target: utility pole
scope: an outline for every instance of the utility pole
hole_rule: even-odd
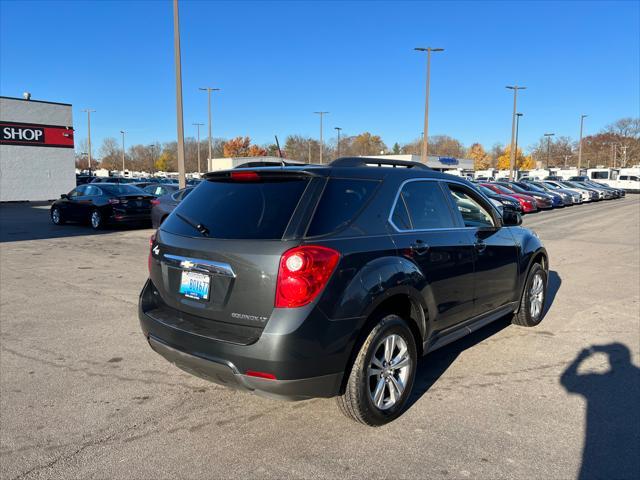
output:
[[[544,133],[544,136],[547,137],[547,159],[546,166],[547,170],[549,169],[550,157],[550,141],[551,137],[555,135],[554,133]]]
[[[516,127],[515,148],[515,161],[516,159],[515,166],[515,176],[517,176],[518,169],[517,164],[518,141],[519,131],[519,118],[524,115],[521,113],[516,113]]]
[[[92,158],[91,139],[91,129],[90,114],[96,110],[84,109],[86,110],[82,110],[87,113],[88,136],[88,157],[89,175],[91,175],[91,162]]]
[[[507,89],[513,90],[514,94],[513,110],[512,119],[512,131],[510,149],[510,169],[509,180],[512,181],[514,180],[515,157],[516,154],[515,149],[515,144],[517,109],[517,94],[518,90],[523,90],[527,88],[522,86],[515,85],[513,86],[506,86]]]
[[[213,91],[219,91],[222,89],[218,88],[206,87],[202,87],[198,89],[202,91],[207,91],[208,95],[208,171],[211,171],[213,169],[212,160],[212,110],[211,104],[212,94]]]
[[[183,113],[182,88],[181,65],[180,42],[179,21],[178,0],[173,0],[173,6],[174,28],[174,50],[175,60],[176,82],[177,121],[177,133],[178,137],[177,142],[178,171],[179,175],[179,188],[186,188],[186,178],[184,152],[184,136]]]
[[[627,150],[628,146],[626,145],[622,146],[621,147],[621,148],[623,152],[623,162],[621,166],[624,167],[626,167],[627,157]]]
[[[323,115],[330,113],[326,111],[320,111],[318,112],[313,112],[314,114],[318,114],[320,117],[320,152],[319,161],[321,165],[323,162]]]
[[[547,138],[547,151],[546,168],[549,169],[550,159],[550,143],[551,137],[555,135],[554,133],[546,133],[542,134]]]
[[[429,106],[430,84],[430,72],[431,52],[441,52],[445,50],[443,48],[417,47],[413,50],[423,52],[427,52],[426,79],[426,93],[425,100],[424,121],[423,138],[421,156],[421,161],[423,164],[427,164],[428,150],[428,112]]]
[[[340,136],[342,128],[340,127],[334,127],[334,128],[337,132],[338,137],[337,144],[337,158],[340,158]]]
[[[579,139],[578,160],[578,175],[580,175],[581,164],[582,158],[582,146],[583,130],[583,126],[584,118],[588,116],[589,115],[583,114],[581,115],[580,124],[580,134]]]
[[[308,145],[308,163],[311,164],[311,144],[312,144],[311,140],[309,140]]]
[[[202,123],[193,123],[193,125],[197,127],[197,157],[198,173],[201,174],[201,165],[200,144],[200,126],[205,125]]]
[[[122,169],[123,175],[124,177],[125,167],[125,132],[126,131],[122,130],[120,132],[122,135]]]

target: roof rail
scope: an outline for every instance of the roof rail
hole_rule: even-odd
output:
[[[416,168],[430,170],[426,165],[419,162],[401,160],[365,157],[343,157],[332,161],[329,165],[333,167],[365,167],[369,166],[399,168]]]

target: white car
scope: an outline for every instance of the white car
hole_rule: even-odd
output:
[[[562,184],[556,181],[549,180],[545,180],[544,183],[551,186],[552,188],[554,187],[563,189],[575,192],[580,194],[583,202],[587,202],[591,201],[591,196],[588,190],[572,187]]]

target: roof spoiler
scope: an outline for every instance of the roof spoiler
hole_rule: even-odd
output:
[[[379,167],[404,168],[414,168],[428,170],[432,170],[424,164],[418,162],[402,160],[386,159],[367,157],[341,157],[328,164],[333,167],[366,167],[370,166]]]

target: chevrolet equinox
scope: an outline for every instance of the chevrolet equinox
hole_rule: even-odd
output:
[[[207,173],[203,182],[173,211],[150,240],[149,277],[140,295],[139,313],[142,329],[152,349],[185,371],[216,383],[273,397],[294,400],[334,396],[344,415],[373,427],[391,421],[402,413],[413,388],[418,358],[508,314],[516,325],[535,326],[542,320],[548,275],[548,256],[536,234],[521,226],[520,214],[507,208],[502,214],[483,193],[466,180],[431,170],[419,163],[369,158],[341,158],[330,164],[245,168]]]

